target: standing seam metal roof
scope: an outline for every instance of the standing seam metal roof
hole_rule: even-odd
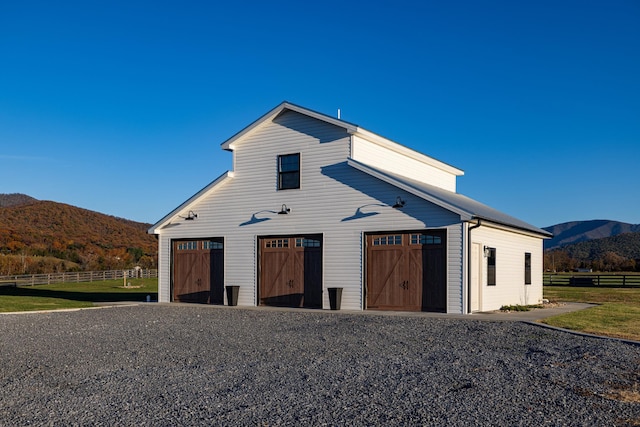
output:
[[[352,159],[347,162],[350,166],[383,180],[392,185],[403,187],[417,196],[433,202],[445,208],[475,219],[483,219],[498,224],[507,226],[541,235],[545,237],[552,237],[552,234],[540,228],[534,226],[461,194],[445,190],[441,188],[389,172],[378,169]]]

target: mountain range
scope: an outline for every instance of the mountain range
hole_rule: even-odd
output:
[[[560,224],[544,228],[554,234],[553,238],[545,241],[544,268],[548,271],[574,271],[578,269],[586,269],[596,271],[640,271],[640,225],[604,220],[593,220],[589,221],[577,221]]]
[[[23,194],[0,194],[0,275],[48,273],[54,271],[95,270],[105,270],[127,268],[139,265],[145,268],[154,268],[157,264],[157,239],[146,232],[150,225],[108,215],[53,201],[41,201]]]
[[[612,237],[627,233],[636,233],[640,232],[640,224],[632,224],[608,220],[591,220],[587,221],[576,221],[563,223],[543,228],[551,233],[555,236],[551,239],[545,240],[544,245],[545,250],[554,249],[572,244],[599,239]]]

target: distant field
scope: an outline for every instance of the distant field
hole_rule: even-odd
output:
[[[606,287],[544,286],[544,297],[552,301],[580,302],[595,303],[600,305],[589,309],[545,319],[544,323],[555,326],[595,334],[640,341],[640,288],[634,287],[622,288]]]
[[[76,308],[92,307],[95,302],[146,301],[148,294],[152,300],[157,300],[157,289],[158,285],[157,278],[149,278],[147,279],[127,279],[131,286],[124,288],[122,280],[117,280],[77,283],[66,283],[47,285],[9,287],[0,287],[0,312],[27,311]]]

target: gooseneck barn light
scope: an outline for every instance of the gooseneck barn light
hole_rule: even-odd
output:
[[[187,213],[189,214],[185,217],[180,216],[180,218],[183,218],[185,220],[193,220],[199,216],[191,210]]]
[[[399,196],[396,198],[396,202],[392,207],[396,209],[400,209],[400,208],[404,207],[406,202]]]
[[[286,204],[282,204],[281,210],[277,213],[280,215],[284,215],[288,214],[291,210],[290,208],[287,208]]]

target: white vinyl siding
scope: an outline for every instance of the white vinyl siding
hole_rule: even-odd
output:
[[[463,300],[467,297],[463,295],[463,268],[462,270],[463,249],[462,236],[463,224],[459,222],[448,227],[447,232],[447,313],[463,313]]]
[[[482,284],[482,304],[480,311],[498,310],[502,305],[509,305],[518,304],[522,305],[537,304],[541,302],[543,289],[542,284],[543,262],[542,239],[495,228],[484,225],[473,230],[472,235],[473,242],[480,244],[481,251],[486,247],[496,248],[496,286],[488,286],[486,282],[487,278],[487,258],[483,253],[481,270]],[[531,284],[525,286],[524,261],[524,253],[531,253]]]
[[[352,146],[351,157],[355,160],[370,166],[397,174],[405,177],[432,185],[452,192],[456,192],[456,175],[450,172],[407,156],[383,146],[369,141],[354,135],[352,139]]]
[[[170,287],[171,283],[170,270],[171,258],[170,260],[171,252],[170,246],[171,244],[171,240],[161,235],[158,242],[158,264],[159,268],[158,291],[158,298],[159,302],[170,302]]]

